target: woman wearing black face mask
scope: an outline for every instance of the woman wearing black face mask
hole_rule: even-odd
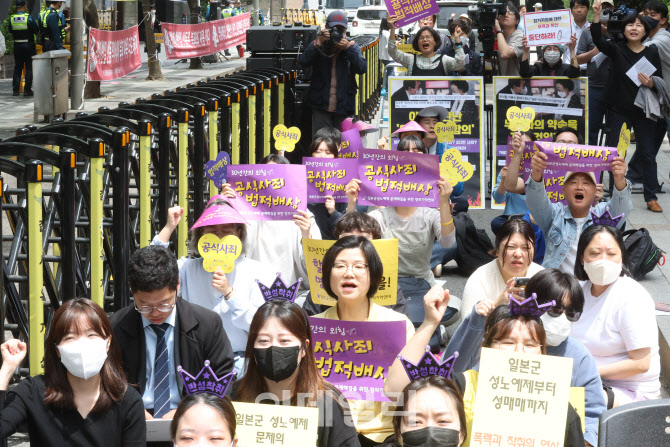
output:
[[[433,446],[448,447],[460,447],[467,436],[466,420],[462,395],[451,381],[440,376],[429,376],[417,379],[408,384],[403,391],[403,400],[407,404],[397,408],[396,416],[394,416],[394,428],[398,446],[419,446],[429,447]]]
[[[245,355],[245,377],[233,384],[231,393],[234,401],[270,404],[313,406],[319,409],[318,447],[360,447],[356,431],[350,417],[345,415],[349,410],[347,400],[336,388],[324,381],[316,365],[313,351],[311,330],[307,316],[300,307],[286,300],[276,299],[266,303],[259,308],[251,323]]]

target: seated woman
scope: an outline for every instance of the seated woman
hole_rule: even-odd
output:
[[[531,66],[529,61],[530,51],[526,38],[523,39],[523,53],[522,58],[519,64],[520,76],[526,78],[537,76],[566,76],[570,78],[575,78],[580,76],[580,69],[577,60],[575,50],[577,42],[577,38],[574,34],[567,46],[570,53],[570,58],[571,64],[569,65],[562,62],[565,49],[564,45],[545,45],[543,48],[543,58]]]
[[[438,445],[442,447],[460,447],[467,437],[466,419],[462,394],[450,380],[443,377],[434,375],[416,379],[407,385],[402,392],[402,400],[404,404],[396,408],[396,414],[393,419],[396,442],[396,446],[411,446]]]
[[[30,446],[72,446],[89,447],[144,446],[146,442],[146,426],[142,399],[138,392],[127,383],[121,364],[121,353],[108,318],[102,309],[91,300],[81,298],[65,301],[55,312],[45,344],[44,362],[45,374],[24,378],[13,390],[7,391],[10,380],[28,352],[26,344],[16,339],[9,340],[0,347],[2,354],[2,366],[0,370],[0,440],[6,442],[8,437],[27,424]]]
[[[355,428],[348,415],[350,410],[346,399],[336,388],[325,381],[317,368],[314,355],[310,323],[305,313],[297,305],[285,300],[275,299],[264,304],[259,308],[252,321],[246,351],[245,376],[231,386],[233,400],[251,403],[312,406],[319,408],[318,447],[360,446]]]
[[[546,338],[543,326],[539,318],[533,318],[522,315],[517,315],[509,305],[501,305],[491,310],[484,327],[484,339],[481,346],[487,348],[518,351],[535,354],[545,354]],[[465,414],[468,436],[463,445],[469,447],[476,396],[477,371],[470,370],[463,372],[452,373],[452,379],[465,397],[465,407],[470,410]],[[400,360],[396,360],[391,367],[385,382],[384,392],[391,399],[395,400],[401,390],[410,382]],[[568,410],[564,446],[585,446],[580,418],[572,406],[568,406]],[[404,359],[416,364],[425,353],[426,335],[431,329],[420,328],[400,354]],[[448,301],[438,290],[432,290],[425,298],[427,319],[431,319],[433,323],[441,318]]]
[[[208,446],[217,446],[236,447],[238,440],[235,435],[236,425],[236,412],[228,398],[221,398],[215,395],[206,393],[190,395],[183,399],[178,407],[170,426],[171,439],[175,447]]]
[[[427,131],[419,124],[413,120],[400,127],[394,132],[390,136],[390,138],[398,138],[401,142],[405,137],[412,136],[416,136],[422,140],[426,137]],[[381,137],[377,142],[378,149],[384,150],[389,149],[389,137]]]
[[[325,254],[322,267],[323,275],[323,284],[327,294],[337,300],[337,304],[315,317],[335,320],[358,321],[405,321],[407,341],[414,333],[414,326],[405,315],[378,305],[370,300],[377,291],[383,275],[383,266],[380,258],[371,242],[363,236],[347,236],[337,241]],[[380,443],[393,434],[391,417],[387,403],[358,400],[353,400],[351,404],[352,416],[357,429],[361,436],[361,444],[367,444],[371,441]]]
[[[223,207],[228,217],[208,220],[209,225],[200,225],[198,221],[193,225],[189,248],[194,257],[184,257],[178,260],[180,279],[180,296],[187,301],[214,311],[220,315],[224,329],[230,341],[234,354],[236,372],[241,375],[250,322],[256,310],[265,302],[255,280],[270,283],[274,280],[276,272],[265,264],[249,258],[245,255],[247,232],[246,222],[224,196],[215,196],[209,203],[200,218],[219,207]],[[238,236],[242,243],[242,253],[235,261],[235,266],[232,272],[226,273],[220,270],[209,272],[204,269],[203,260],[198,251],[198,243],[201,237],[207,234],[214,234],[221,238],[230,235]],[[168,222],[151,243],[168,247],[171,235],[183,215],[183,209],[178,206],[168,209]]]
[[[574,324],[571,335],[581,341],[593,355],[606,391],[608,408],[626,404],[660,397],[660,363],[658,337],[654,301],[645,288],[628,275],[628,256],[621,233],[615,228],[605,225],[596,225],[585,229],[579,240],[575,268],[575,277],[584,282],[582,286],[585,299],[584,310],[580,320]]]
[[[495,306],[507,303],[509,293],[519,293],[522,289],[514,287],[514,277],[531,277],[541,270],[541,266],[532,262],[535,245],[535,234],[529,223],[520,219],[513,219],[504,223],[496,236],[495,245],[495,251],[496,259],[480,267],[469,277],[464,290],[461,308],[461,314],[463,319],[472,312],[476,303],[482,300],[490,300]]]

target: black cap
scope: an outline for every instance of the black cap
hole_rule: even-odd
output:
[[[24,0],[16,0],[15,4],[17,8],[18,7],[22,7],[26,5],[26,1]]]

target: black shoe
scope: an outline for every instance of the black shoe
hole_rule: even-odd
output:
[[[19,92],[17,91],[13,91],[13,96],[19,96]]]
[[[26,90],[23,95],[27,97],[30,97],[34,96],[33,91],[31,90]]]

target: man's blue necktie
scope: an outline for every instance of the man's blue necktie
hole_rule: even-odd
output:
[[[154,412],[153,417],[157,419],[161,418],[170,411],[170,393],[169,372],[168,359],[169,359],[167,346],[165,338],[166,331],[169,327],[169,323],[163,323],[159,325],[151,325],[157,337],[156,351],[153,371],[154,377]]]

